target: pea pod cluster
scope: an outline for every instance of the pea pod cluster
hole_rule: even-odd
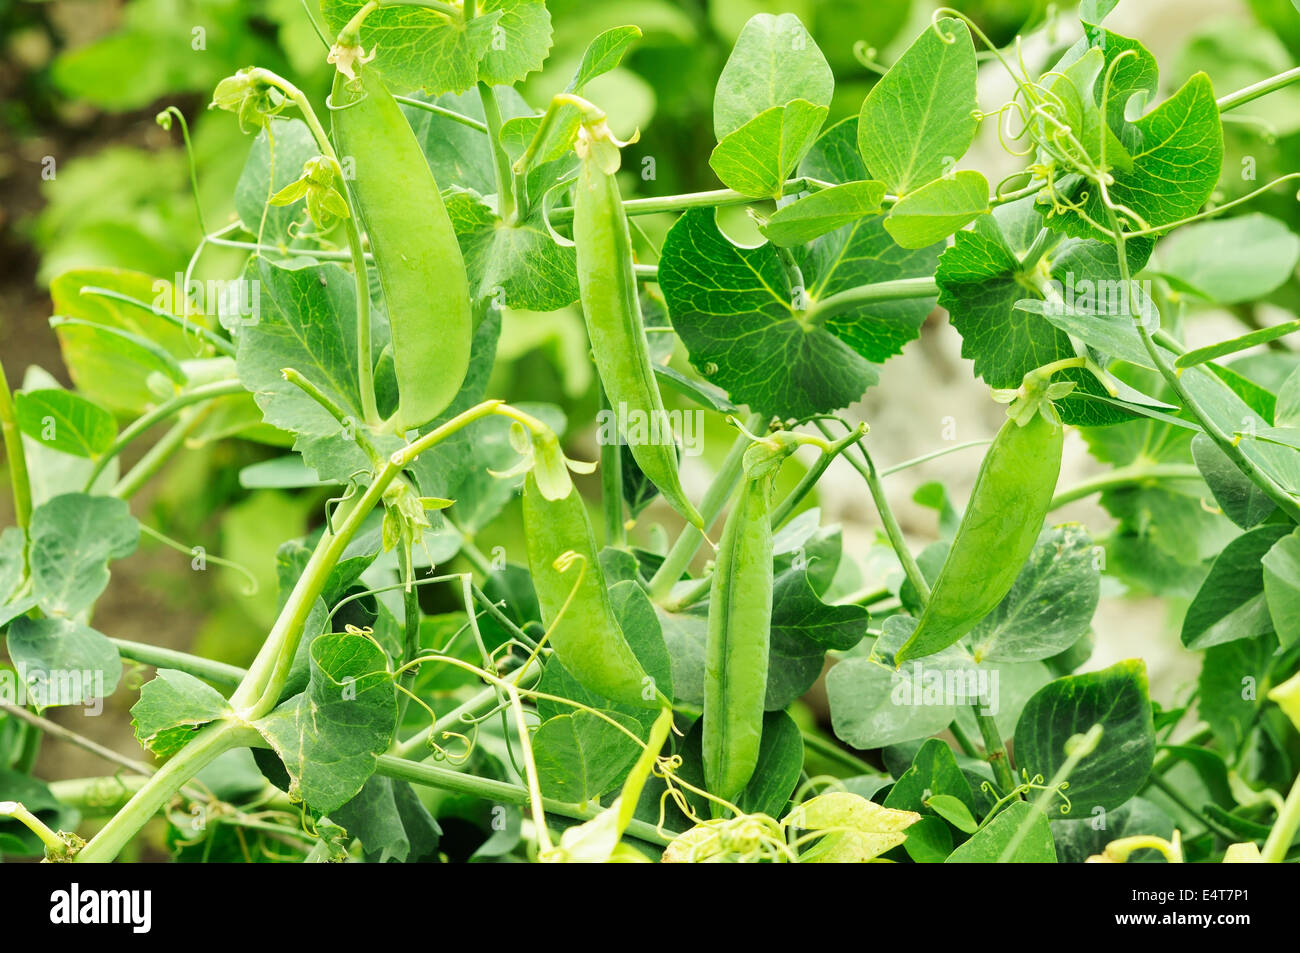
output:
[[[464,382],[469,366],[473,322],[468,282],[461,251],[437,184],[409,124],[379,76],[367,68],[355,82],[337,72],[331,96],[335,145],[343,162],[355,171],[349,188],[374,257],[390,326],[399,400],[393,428],[399,432],[419,426],[437,417],[451,402]]]
[[[770,505],[775,476],[781,462],[797,445],[785,434],[775,434],[756,442],[745,454],[745,478],[738,501],[727,517],[719,544],[710,590],[703,717],[703,756],[706,786],[716,796],[733,802],[748,783],[757,765],[761,743],[768,673],[773,589],[773,544]]]
[[[1031,552],[1043,526],[1058,479],[1062,455],[1064,431],[1047,402],[1040,413],[1030,404],[1030,413],[1008,418],[1000,429],[982,463],[958,531],[915,630],[895,656],[895,663],[936,653],[960,640],[1006,596]]]
[[[543,619],[550,633],[549,642],[561,664],[585,687],[615,701],[651,709],[665,703],[663,695],[645,690],[654,683],[633,652],[615,616],[599,564],[593,529],[583,502],[575,486],[560,499],[546,499],[539,486],[531,471],[524,480],[523,515],[529,566]],[[566,568],[557,567],[556,560],[570,553]]]
[[[635,415],[647,422],[648,441],[629,440],[629,448],[638,466],[660,491],[668,503],[691,523],[703,529],[702,519],[681,486],[676,448],[653,369],[641,313],[633,265],[633,252],[625,209],[615,174],[618,167],[618,150],[603,120],[581,127],[578,151],[582,161],[574,191],[573,227],[581,303],[598,373],[609,402],[619,417]]]

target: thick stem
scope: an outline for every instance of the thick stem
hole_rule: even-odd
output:
[[[1217,104],[1220,112],[1226,112],[1273,92],[1300,81],[1300,66],[1278,74],[1219,98]]]
[[[159,668],[179,670],[222,686],[233,687],[238,685],[247,673],[245,669],[170,649],[122,639],[110,638],[122,658]]]
[[[202,728],[191,741],[157,771],[136,793],[121,811],[114,815],[74,858],[74,863],[111,862],[120,851],[187,781],[227,750],[250,744],[261,737],[249,726],[229,721],[219,721]]]
[[[1000,794],[1004,796],[1009,795],[1016,785],[1002,737],[992,716],[982,712],[981,704],[977,703],[971,707],[983,740],[987,759],[993,770]]]
[[[814,303],[812,307],[803,315],[802,321],[809,326],[821,326],[832,317],[866,303],[932,297],[938,294],[938,285],[932,276],[900,279],[863,285],[845,290]]]
[[[624,206],[627,215],[632,216],[684,211],[694,208],[714,208],[757,203],[769,200],[746,195],[731,189],[720,189],[700,192],[626,200]],[[782,193],[787,195],[803,191],[813,191],[822,188],[824,184],[801,178],[786,180]],[[569,205],[553,209],[548,217],[552,224],[563,224],[572,221],[574,210]]]
[[[1202,480],[1201,472],[1193,465],[1168,464],[1158,465],[1147,464],[1123,467],[1080,482],[1074,486],[1060,492],[1053,497],[1050,506],[1052,510],[1099,492],[1134,485],[1148,485],[1163,481]]]
[[[1261,860],[1270,863],[1278,863],[1282,862],[1295,839],[1296,834],[1300,827],[1300,777],[1292,787],[1261,851]]]
[[[111,490],[111,495],[127,501],[137,492],[183,447],[186,440],[204,419],[206,407],[196,411],[188,411],[137,463]]]
[[[478,89],[484,112],[493,159],[498,197],[498,210],[503,221],[510,223],[514,221],[516,210],[516,197],[513,191],[514,179],[509,158],[500,140],[503,119],[494,89],[487,82],[478,82]]]

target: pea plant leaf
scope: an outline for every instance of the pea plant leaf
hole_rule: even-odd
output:
[[[940,739],[930,738],[917,749],[910,766],[897,780],[883,802],[885,807],[938,816],[936,811],[926,802],[937,795],[947,795],[956,799],[972,812],[976,811],[977,805],[970,783],[959,767],[951,749]]]
[[[828,108],[802,99],[795,99],[788,103],[771,107],[728,134],[718,143],[710,157],[710,165],[724,185],[746,195],[777,198],[781,196],[785,180],[813,143],[828,113]]]
[[[290,796],[326,814],[353,798],[375,770],[376,758],[388,748],[397,722],[396,692],[384,652],[367,637],[353,634],[325,634],[312,641],[310,649],[310,681],[307,689],[253,724],[278,755],[291,779]]]
[[[609,29],[596,36],[588,45],[578,66],[566,87],[566,91],[581,94],[591,81],[618,68],[631,45],[643,35],[639,26],[627,25]]]
[[[1265,595],[1262,560],[1278,541],[1289,534],[1290,526],[1270,524],[1249,531],[1228,544],[1219,555],[1184,617],[1181,638],[1187,648],[1201,649],[1231,641],[1271,634],[1274,630]]]
[[[1136,797],[1107,813],[1105,827],[1099,829],[1092,818],[1056,819],[1051,821],[1051,830],[1060,862],[1065,863],[1083,863],[1091,856],[1100,854],[1110,842],[1129,836],[1149,835],[1168,840],[1173,834],[1174,822],[1163,810],[1142,797]],[[1154,855],[1152,859],[1162,859],[1153,850],[1137,851],[1130,858],[1130,863],[1139,860],[1143,854]]]
[[[29,694],[39,707],[81,705],[108,696],[116,689],[122,673],[122,664],[117,650],[105,635],[75,620],[56,617],[32,618],[24,616],[14,620],[8,628],[7,645],[10,657],[24,676]]]
[[[1100,597],[1100,574],[1093,542],[1086,529],[1076,523],[1044,530],[1010,591],[992,612],[977,624],[968,637],[975,660],[1010,661],[1014,662],[1046,659],[1068,648],[1087,632]]]
[[[89,608],[109,584],[109,561],[132,555],[138,543],[139,525],[131,515],[127,503],[117,498],[71,493],[56,497],[37,507],[32,514],[29,558],[34,594],[44,612],[51,615],[75,616]]]
[[[409,783],[375,775],[367,780],[361,791],[345,805],[331,812],[330,819],[344,825],[349,835],[360,839],[366,861],[372,863],[415,863],[435,860],[442,832],[441,828]]]
[[[1267,605],[1278,637],[1284,648],[1289,648],[1300,642],[1300,532],[1295,532],[1278,540],[1262,559],[1264,588]]]
[[[1067,745],[1071,738],[1088,732],[1094,724],[1101,724],[1104,731],[1095,749],[1078,763],[1069,778],[1070,816],[1089,817],[1097,807],[1112,811],[1139,791],[1146,780],[1154,760],[1155,738],[1144,662],[1130,659],[1100,671],[1057,678],[1033,696],[1022,712],[1015,731],[1015,755],[1017,767],[1050,781],[1067,758]],[[1062,802],[1056,800],[1050,811],[1051,817],[1065,816]]]
[[[885,228],[901,247],[911,249],[924,248],[944,239],[988,211],[988,183],[982,173],[964,170],[953,173],[951,177],[939,178],[905,195],[894,205],[885,221]]]
[[[17,393],[15,400],[18,423],[23,433],[55,450],[81,457],[97,458],[110,448],[117,434],[116,423],[111,413],[85,397],[59,388]]]
[[[156,677],[142,686],[139,699],[131,709],[133,726],[137,740],[160,757],[166,758],[185,745],[194,730],[225,715],[230,710],[225,698],[217,691],[199,679],[184,672],[159,668]]]
[[[1077,356],[1070,336],[1044,317],[1024,310],[1025,298],[1043,298],[1043,290],[1020,263],[1028,248],[1018,217],[1036,218],[1030,199],[998,208],[992,215],[978,219],[973,229],[956,233],[954,244],[941,255],[935,278],[940,290],[939,304],[948,309],[952,322],[962,336],[962,355],[974,361],[975,371],[991,388],[1019,387],[1025,373],[1052,361]],[[1087,282],[1118,282],[1119,268],[1113,248],[1100,242],[1071,240],[1051,253],[1049,279],[1073,286]],[[1089,399],[1107,393],[1097,379],[1080,368],[1059,373],[1058,379],[1075,381],[1077,390],[1057,404],[1064,422],[1095,425],[1116,423],[1129,415],[1112,405]],[[1134,254],[1143,255],[1143,249],[1134,243]],[[1146,260],[1130,258],[1130,267]]]
[[[541,69],[551,47],[552,35],[551,16],[543,0],[479,0],[477,17],[498,17],[493,24],[490,42],[478,65],[478,79],[483,82],[507,86],[520,82],[530,73]]]
[[[1218,304],[1232,304],[1265,297],[1290,278],[1300,258],[1300,238],[1278,219],[1261,213],[1250,213],[1231,218],[1188,225],[1173,232],[1160,244],[1150,269],[1160,274],[1181,290]]]
[[[952,852],[946,859],[945,863],[996,863],[1002,860],[1023,825],[1028,825],[1028,832],[1005,862],[1016,863],[1057,863],[1057,854],[1048,817],[1029,802],[1015,800],[989,824]]]
[[[49,321],[56,334],[68,373],[80,393],[116,414],[134,416],[172,396],[186,383],[186,376],[177,359],[159,345],[134,332],[81,319],[56,316]]]
[[[482,3],[478,14],[467,23],[464,19],[429,7],[412,6],[384,6],[368,16],[363,25],[362,39],[367,50],[375,49],[377,67],[392,86],[408,89],[419,88],[436,95],[446,92],[464,92],[479,80],[479,65],[502,34],[495,32],[509,9],[515,16],[511,25],[515,33],[524,37],[526,49],[535,27],[534,19],[519,14],[518,8],[533,5],[526,0],[510,2],[499,4]],[[331,34],[336,36],[363,5],[366,0],[321,0],[321,10]],[[492,61],[505,70],[512,65],[510,58],[499,57]],[[518,62],[528,62],[530,55],[521,49]],[[546,39],[549,44],[549,16]]]
[[[1254,726],[1263,699],[1258,687],[1266,682],[1276,645],[1272,635],[1262,635],[1212,646],[1205,653],[1198,682],[1198,710],[1226,751],[1240,751],[1247,740]]]
[[[1251,481],[1208,435],[1199,432],[1192,438],[1191,449],[1195,463],[1220,508],[1226,516],[1242,529],[1249,529],[1261,523],[1275,511],[1276,506],[1257,484]]]
[[[921,819],[918,813],[883,807],[861,796],[845,791],[833,791],[807,800],[792,812],[789,821],[791,826],[810,831],[826,830],[835,832],[822,838],[801,856],[801,861],[825,863],[860,863],[868,861],[904,843],[907,838],[907,829]]]
[[[614,725],[589,712],[578,710],[548,718],[533,734],[533,743],[540,787],[544,796],[573,803],[584,803],[614,789],[642,749]],[[608,711],[605,715],[634,733],[640,725],[631,717]]]
[[[133,334],[159,347],[172,357],[182,360],[196,357],[196,343],[193,333],[153,312],[151,308],[195,321],[202,321],[204,317],[189,312],[185,294],[170,281],[140,272],[117,268],[90,267],[73,269],[61,273],[50,281],[50,292],[54,313],[69,318],[75,318]],[[120,299],[96,293],[94,289],[109,291],[149,306],[141,307]]]
[[[786,13],[781,15],[757,14],[745,24],[718,80],[714,98],[714,132],[720,142],[772,107],[784,106],[795,100],[803,100],[814,107],[829,107],[834,87],[834,76],[825,58],[797,16]]]
[[[499,306],[532,311],[554,311],[574,303],[578,298],[575,249],[556,243],[538,214],[516,224],[501,224],[490,206],[474,193],[457,190],[448,197],[446,205],[464,254],[473,298],[492,300]]]
[[[942,18],[926,29],[872,89],[863,104],[859,117],[858,146],[871,177],[883,181],[895,194],[903,195],[951,171],[972,143],[978,124],[976,117],[976,60],[974,47],[967,25],[953,18]]]
[[[858,181],[834,186],[808,194],[782,206],[759,227],[762,234],[777,246],[786,247],[801,245],[867,216],[879,213],[885,192],[884,183],[872,181]]]

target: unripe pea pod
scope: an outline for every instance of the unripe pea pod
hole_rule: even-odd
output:
[[[1064,429],[1046,397],[1031,398],[1014,404],[983,460],[961,523],[915,630],[893,658],[899,666],[906,660],[934,654],[960,640],[1006,596],[1030,555],[1047,516],[1058,479],[1062,454]],[[1049,389],[1050,397],[1061,392]]]
[[[524,478],[523,513],[529,566],[544,622],[550,632],[549,642],[561,664],[585,687],[614,701],[651,709],[668,703],[640,663],[624,635],[614,613],[599,563],[592,524],[576,487],[570,487],[567,496],[553,500],[544,497],[532,472]]]
[[[596,365],[603,388],[616,415],[625,409],[648,423],[649,441],[628,440],[635,462],[674,509],[695,526],[703,529],[702,518],[682,488],[672,430],[654,373],[642,319],[633,266],[633,251],[625,210],[617,182],[618,150],[601,115],[599,120],[582,126],[577,150],[582,160],[574,190],[573,227],[581,303]]]
[[[342,162],[352,164],[356,177],[348,184],[375,260],[390,326],[399,400],[392,428],[399,432],[426,424],[444,410],[458,393],[468,372],[473,324],[469,289],[462,254],[437,184],[416,139],[399,106],[373,69],[362,69],[359,80],[350,82],[343,72],[336,73],[331,97],[334,139]]]
[[[710,590],[703,717],[703,757],[706,786],[716,796],[733,803],[749,781],[757,765],[761,742],[768,672],[773,583],[773,551],[770,499],[778,466],[799,445],[792,434],[774,434],[756,441],[744,454],[746,477],[738,500],[726,520],[718,548]]]

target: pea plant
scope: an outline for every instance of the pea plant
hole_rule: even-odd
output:
[[[179,281],[90,267],[54,279],[55,328],[75,391],[36,371],[0,401],[16,524],[0,535],[0,622],[9,655],[0,747],[0,851],[80,864],[134,855],[160,813],[178,860],[966,862],[1279,862],[1294,858],[1300,807],[1300,362],[1284,340],[1300,322],[1272,323],[1192,349],[1184,342],[1197,310],[1264,299],[1292,278],[1300,243],[1282,221],[1249,209],[1300,179],[1297,171],[1242,189],[1225,157],[1225,122],[1300,78],[1292,69],[1225,93],[1201,73],[1168,81],[1145,46],[1103,25],[1118,0],[1087,0],[1000,48],[961,10],[939,9],[886,69],[858,50],[878,78],[858,108],[843,110],[829,63],[796,15],[757,14],[743,27],[713,91],[715,191],[631,197],[638,135],[594,91],[642,37],[634,24],[599,34],[550,102],[527,103],[519,88],[547,61],[552,21],[542,0],[324,0],[310,16],[335,75],[321,103],[271,69],[250,65],[217,84],[211,105],[255,138],[233,198],[238,218],[205,234]],[[92,610],[143,534],[222,565],[155,529],[131,500],[197,442],[261,447],[241,482],[317,495],[317,529],[278,548],[279,609],[246,667],[96,630]],[[921,460],[878,466],[890,453],[850,411],[938,306],[945,309],[975,374],[1007,414],[992,441],[943,441]],[[581,450],[593,430],[552,403],[508,401],[497,347],[542,313],[580,308],[601,397],[594,462]],[[1090,664],[1101,593],[1167,596],[1201,669],[1194,684],[1153,700],[1143,659]],[[984,453],[965,507],[935,484],[917,494],[938,513],[938,541],[908,540],[888,501],[885,480],[938,455]],[[831,465],[853,475],[884,531],[856,553],[812,503]],[[47,717],[58,706],[90,712],[116,691],[138,691],[131,724],[147,755],[122,755]],[[42,738],[85,746],[116,766],[108,777],[44,782],[31,775]],[[1081,438],[1105,473],[1059,488],[1065,442]],[[204,255],[238,254],[238,268],[203,296],[191,291]],[[1058,522],[1060,507],[1096,495],[1112,528]],[[965,158],[981,132],[988,176]],[[701,432],[726,452],[695,454]],[[180,111],[159,118],[189,138]]]

